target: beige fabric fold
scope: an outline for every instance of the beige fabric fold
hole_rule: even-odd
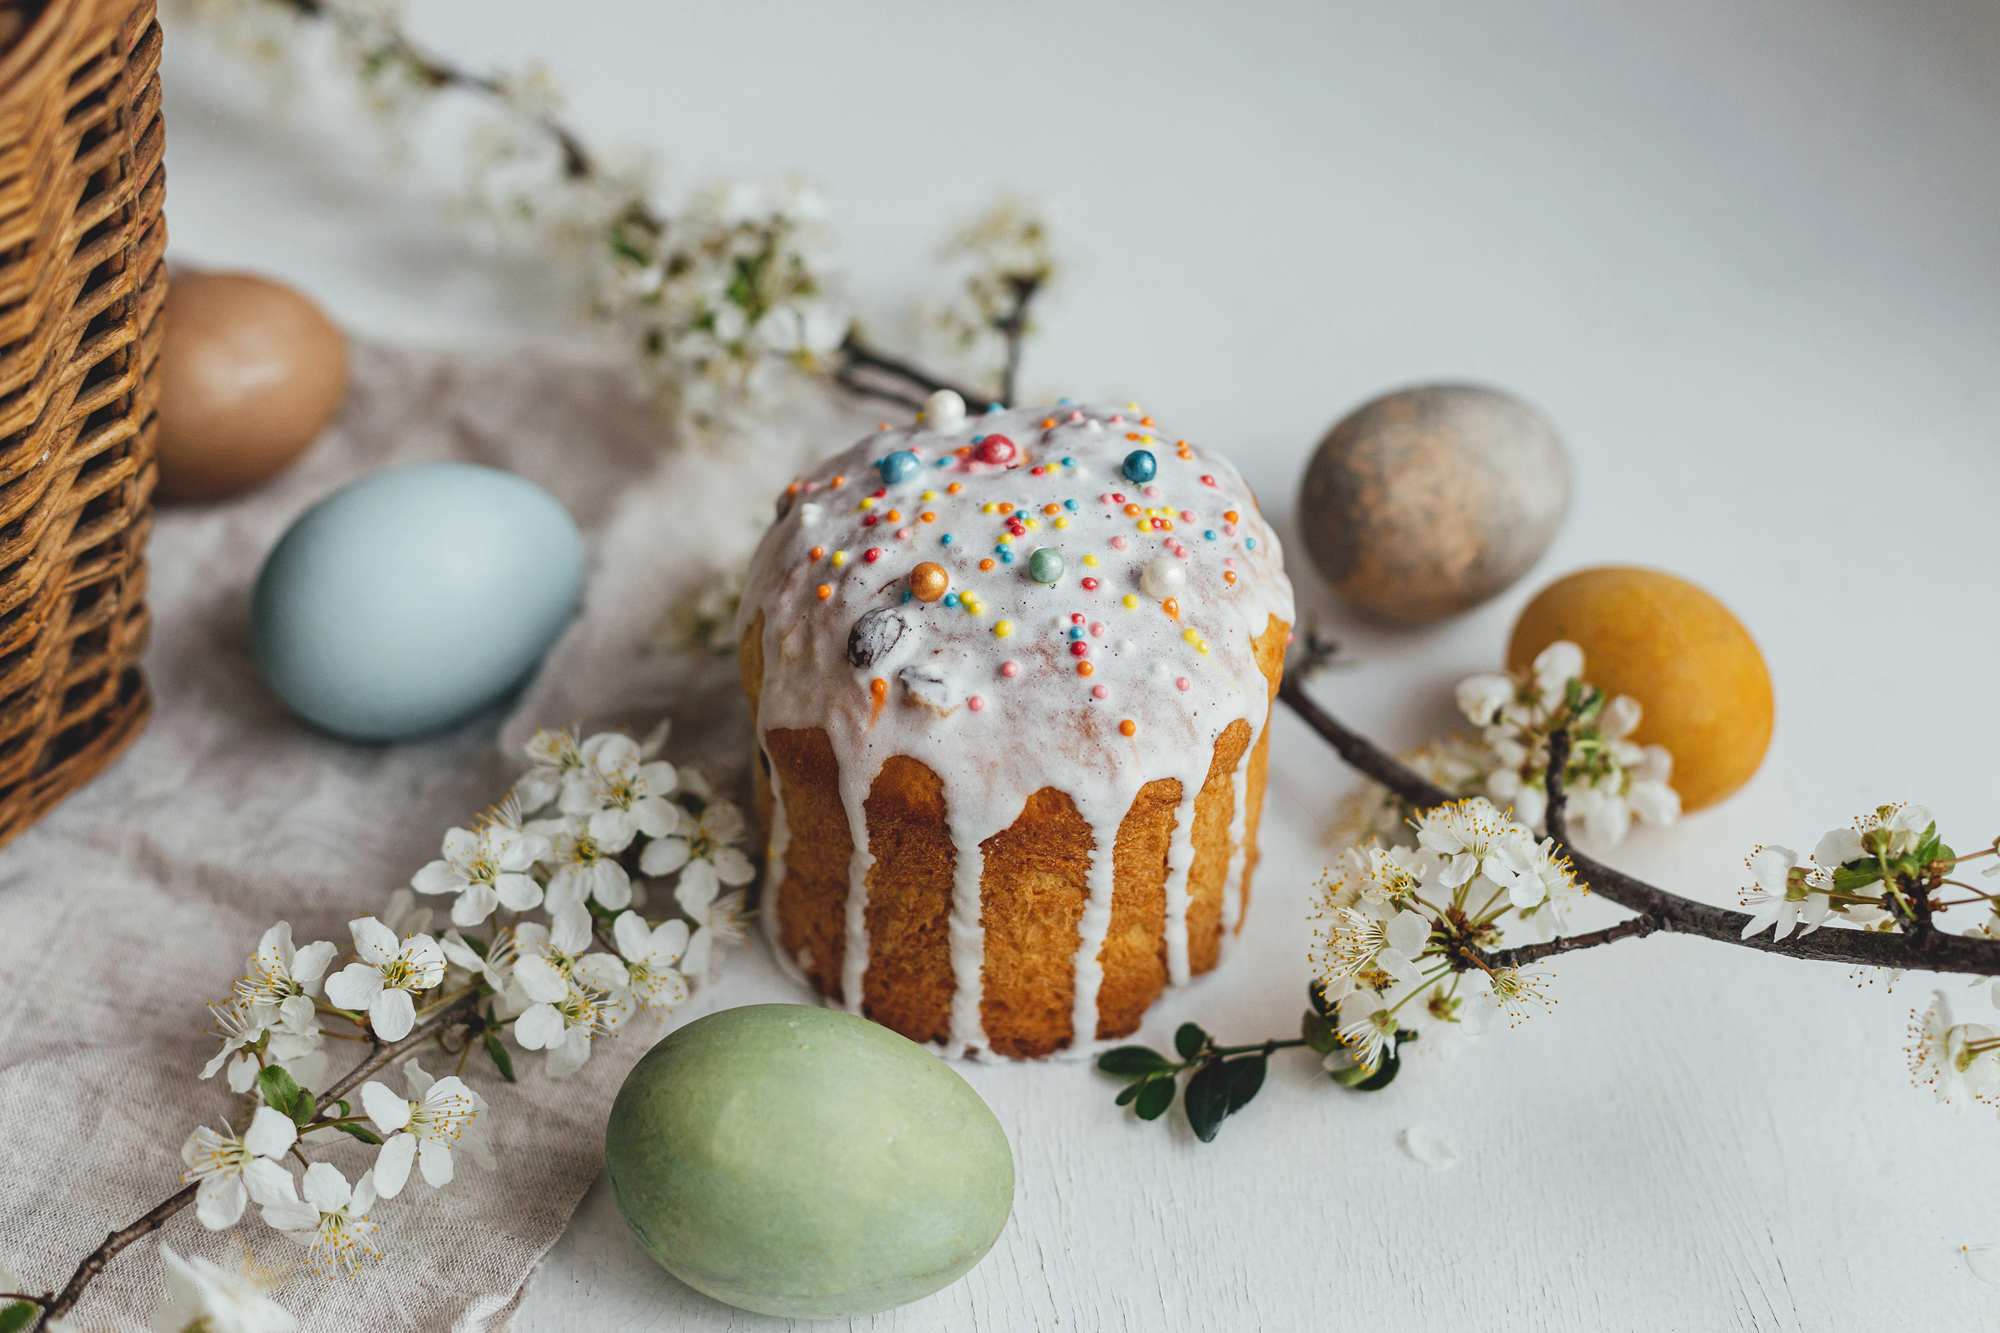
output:
[[[222,505],[162,509],[151,548],[154,632],[146,664],[159,706],[150,728],[117,764],[0,854],[0,1259],[36,1291],[60,1287],[84,1252],[180,1187],[179,1144],[197,1124],[248,1123],[250,1103],[197,1074],[215,1048],[204,1003],[223,1000],[264,928],[288,918],[297,940],[349,942],[345,921],[375,911],[437,850],[443,831],[499,799],[522,768],[517,745],[536,725],[648,726],[664,711],[676,721],[668,757],[704,756],[712,773],[735,782],[747,740],[733,660],[657,647],[669,604],[735,564],[757,540],[775,494],[807,450],[825,452],[872,425],[849,407],[816,398],[802,404],[750,454],[662,449],[658,423],[618,369],[553,351],[459,355],[361,347],[343,417],[299,466],[257,493]],[[382,467],[448,458],[515,470],[558,495],[583,527],[592,555],[584,612],[518,698],[445,735],[398,746],[353,745],[317,734],[293,719],[263,684],[252,659],[246,606],[260,561],[295,515],[348,480]],[[383,1260],[331,1281],[307,1270],[297,1247],[249,1215],[236,1233],[208,1233],[187,1209],[162,1231],[167,1244],[232,1267],[251,1262],[285,1279],[276,1296],[308,1330],[504,1328],[526,1280],[601,1167],[605,1112],[626,1070],[666,1028],[644,1018],[565,1083],[546,1079],[539,1055],[515,1051],[520,1083],[506,1086],[481,1059],[468,1068],[492,1105],[493,1173],[468,1165],[444,1191],[413,1183],[374,1211]],[[133,1245],[94,1284],[75,1316],[84,1329],[146,1327],[166,1287],[156,1239]],[[375,1150],[355,1143],[329,1155],[353,1180]],[[337,1068],[352,1061],[347,1043],[329,1042]],[[672,1022],[701,1012],[700,996]]]

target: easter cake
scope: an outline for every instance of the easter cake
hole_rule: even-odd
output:
[[[828,997],[919,1042],[1028,1059],[1133,1032],[1164,986],[1212,969],[1247,906],[1267,764],[1269,716],[1295,611],[1280,548],[1241,477],[1224,459],[1177,439],[1137,409],[1063,405],[966,416],[955,394],[936,395],[919,425],[876,432],[789,485],[754,559],[737,623],[743,679],[754,719],[757,814],[767,856],[761,915],[777,955]]]

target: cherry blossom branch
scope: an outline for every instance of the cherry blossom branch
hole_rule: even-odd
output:
[[[836,352],[840,362],[834,374],[835,381],[853,393],[892,402],[916,410],[923,410],[925,397],[941,389],[949,389],[961,395],[969,412],[984,412],[992,403],[981,394],[932,375],[913,364],[872,348],[851,327]],[[1011,401],[1013,371],[1018,358],[1018,334],[1010,338],[1007,376],[1000,405],[1005,406]],[[1024,322],[1025,309],[1017,311]],[[888,381],[880,384],[873,377]]]
[[[50,1298],[21,1297],[45,1306],[45,1322],[61,1318],[73,1308],[90,1282],[127,1246],[157,1230],[195,1199],[199,1184],[190,1183],[124,1228],[110,1232],[99,1247],[83,1259],[60,1294]],[[378,1043],[372,1054],[321,1095],[322,1104],[341,1100],[360,1084],[404,1054],[430,1040],[464,1016],[462,1011],[477,1004],[477,995],[467,994],[447,1009],[412,1030],[406,1037],[392,1043]]]
[[[1566,730],[1550,733],[1547,828],[1582,883],[1611,902],[1653,920],[1651,928],[1564,938],[1539,947],[1538,957],[1660,932],[1690,935],[1788,957],[1861,966],[2000,976],[2000,942],[1943,932],[1924,922],[1915,934],[1828,928],[1775,940],[1769,933],[1743,937],[1751,917],[1668,892],[1603,864],[1576,849],[1567,836],[1562,776],[1571,744]],[[1346,727],[1308,698],[1297,675],[1287,672],[1278,696],[1351,765],[1418,809],[1451,802],[1452,795],[1421,777],[1368,739]]]

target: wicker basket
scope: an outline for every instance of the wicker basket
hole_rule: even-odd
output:
[[[151,712],[151,699],[137,665],[147,637],[145,545],[150,529],[159,358],[165,285],[159,29],[151,0],[47,0],[11,48],[0,54],[0,844],[9,840],[105,766],[137,735]]]

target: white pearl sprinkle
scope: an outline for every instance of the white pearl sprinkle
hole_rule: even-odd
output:
[[[1170,674],[1170,669],[1166,662],[1159,660],[1155,660],[1151,666],[1152,672],[1156,675],[1164,677]]]
[[[953,433],[964,425],[966,418],[966,405],[959,394],[949,389],[939,389],[926,399],[923,411],[925,424],[932,430],[944,433]]]
[[[1116,650],[1121,654],[1135,651],[1136,646],[1133,640],[1127,639],[1118,640],[1116,644]]]
[[[1142,587],[1148,596],[1161,601],[1177,595],[1185,585],[1186,579],[1185,567],[1178,561],[1166,555],[1154,559],[1145,566],[1142,576]]]

